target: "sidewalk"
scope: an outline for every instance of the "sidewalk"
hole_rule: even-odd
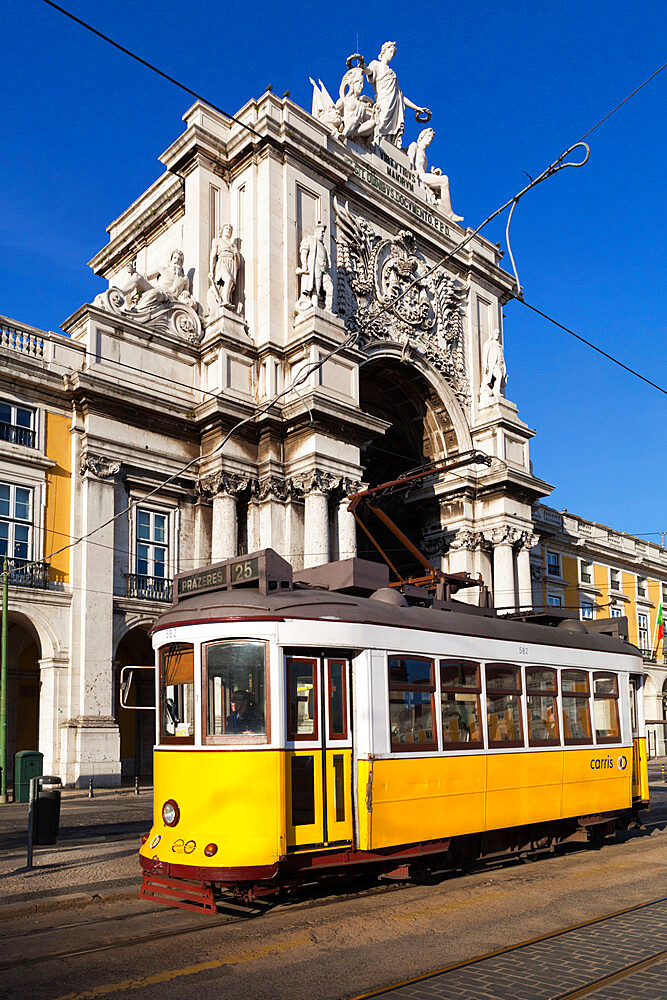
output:
[[[91,800],[86,789],[64,789],[62,793],[59,838],[56,845],[34,848],[32,871],[26,871],[28,805],[15,803],[0,806],[0,922],[20,915],[84,905],[98,898],[136,898],[141,882],[138,854],[142,834],[149,832],[152,820],[152,788],[145,786],[137,796],[133,788],[99,789]]]

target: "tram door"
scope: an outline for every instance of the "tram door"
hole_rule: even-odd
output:
[[[648,782],[646,739],[640,735],[643,725],[642,699],[643,695],[643,678],[639,675],[630,675],[630,698],[631,724],[633,744],[632,767],[632,800],[649,800]]]
[[[286,772],[287,851],[307,850],[316,847],[331,847],[351,844],[353,836],[352,805],[352,750],[350,704],[350,662],[346,656],[327,655],[323,656],[285,656],[286,719],[287,731]]]

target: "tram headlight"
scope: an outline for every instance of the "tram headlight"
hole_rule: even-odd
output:
[[[170,799],[163,804],[162,811],[162,817],[164,822],[167,826],[174,827],[178,822],[180,818],[180,811],[176,802]]]

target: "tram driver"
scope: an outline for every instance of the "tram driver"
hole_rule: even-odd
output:
[[[263,732],[263,727],[255,708],[250,702],[248,692],[237,690],[231,695],[230,704],[231,711],[226,720],[226,733],[250,733]]]

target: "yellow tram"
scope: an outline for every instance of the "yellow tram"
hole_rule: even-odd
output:
[[[141,893],[171,904],[214,910],[216,893],[232,887],[247,900],[292,883],[360,869],[407,874],[423,867],[448,868],[499,851],[519,851],[568,839],[604,835],[649,801],[642,704],[642,659],[635,648],[607,635],[589,634],[580,622],[563,622],[559,628],[497,619],[492,611],[421,597],[419,607],[385,584],[382,566],[354,559],[298,574],[271,549],[175,578],[175,604],[157,620],[152,633],[157,660],[157,744],[154,757],[154,820],[139,854],[145,878]]]

